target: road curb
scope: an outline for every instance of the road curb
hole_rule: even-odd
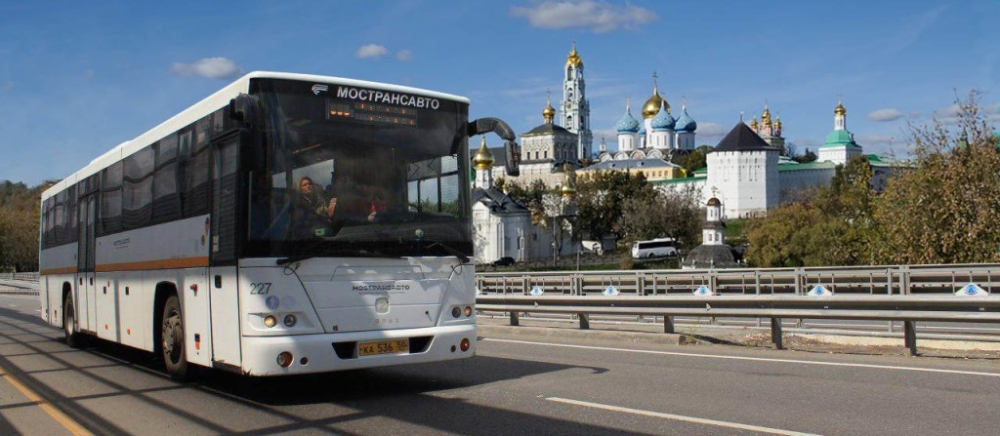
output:
[[[479,336],[486,338],[497,338],[527,340],[548,342],[555,338],[562,342],[585,342],[589,344],[603,344],[620,345],[624,344],[661,346],[665,345],[678,346],[688,342],[683,334],[670,334],[664,333],[658,334],[635,332],[608,331],[542,327],[520,326],[485,325],[479,324],[477,328]]]

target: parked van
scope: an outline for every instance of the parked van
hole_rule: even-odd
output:
[[[676,246],[676,241],[672,238],[662,238],[645,241],[639,241],[633,244],[631,253],[633,258],[639,259],[646,258],[677,256],[678,252]]]

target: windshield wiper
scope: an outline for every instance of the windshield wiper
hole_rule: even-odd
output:
[[[469,263],[469,257],[462,252],[439,241],[434,241],[425,248],[429,249],[439,247],[448,253],[458,257],[462,264]]]

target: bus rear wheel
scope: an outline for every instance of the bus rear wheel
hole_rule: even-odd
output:
[[[172,294],[164,304],[161,320],[161,334],[162,342],[161,347],[163,360],[168,373],[174,380],[187,380],[190,375],[189,366],[186,358],[185,339],[183,328],[183,319],[178,297]]]
[[[63,322],[65,341],[67,345],[73,348],[80,348],[82,344],[80,336],[75,329],[75,314],[72,297],[67,295],[64,302]]]

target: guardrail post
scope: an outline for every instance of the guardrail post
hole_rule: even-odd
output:
[[[673,317],[665,314],[664,319],[664,333],[668,333],[670,334],[675,333],[675,329],[674,324]]]
[[[585,329],[590,329],[589,316],[588,314],[584,313],[580,313],[578,314],[580,329],[581,329],[587,330]]]
[[[905,346],[909,351],[910,356],[916,356],[917,354],[916,336],[915,325],[915,321],[904,321],[904,342]]]
[[[783,349],[782,333],[781,318],[770,318],[771,328],[772,342],[775,348],[780,350]]]
[[[510,325],[513,326],[519,326],[519,321],[518,314],[515,310],[508,313],[510,313]]]

